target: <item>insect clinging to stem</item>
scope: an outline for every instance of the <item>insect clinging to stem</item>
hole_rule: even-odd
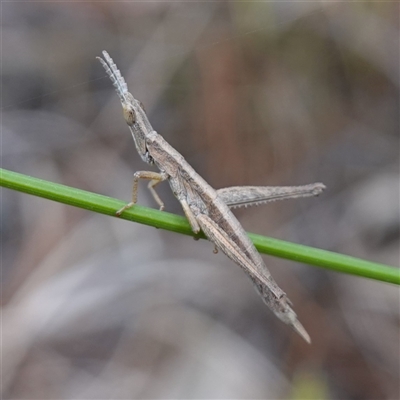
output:
[[[134,175],[132,201],[116,212],[117,217],[137,202],[138,183],[140,179],[150,180],[148,187],[161,210],[164,209],[164,204],[155,190],[156,185],[167,180],[173,193],[180,203],[194,233],[202,231],[215,246],[242,268],[252,281],[264,302],[274,313],[277,317],[290,326],[307,342],[311,342],[310,336],[299,321],[285,292],[278,286],[243,228],[230,209],[232,208],[260,204],[283,199],[314,196],[320,194],[326,187],[321,183],[298,186],[266,187],[243,186],[230,187],[217,190],[213,189],[166,140],[152,128],[142,104],[128,90],[127,84],[109,54],[103,50],[103,58],[97,57],[110,78],[121,101],[125,120],[130,130],[137,150],[143,161],[157,167],[160,172],[148,171],[137,171]]]

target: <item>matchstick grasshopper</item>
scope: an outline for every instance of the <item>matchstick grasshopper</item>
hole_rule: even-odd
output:
[[[289,325],[306,341],[310,343],[310,337],[298,319],[285,292],[278,286],[243,228],[230,209],[236,207],[255,205],[278,200],[319,195],[326,187],[321,183],[289,187],[255,187],[251,186],[233,187],[215,190],[191,167],[181,154],[165,141],[163,137],[153,130],[142,104],[128,90],[127,84],[107,51],[103,51],[103,58],[97,57],[110,78],[122,103],[123,114],[131,132],[137,150],[143,161],[149,164],[157,166],[160,172],[146,171],[139,171],[134,174],[132,201],[116,212],[117,216],[135,204],[137,200],[138,183],[140,179],[150,180],[148,187],[161,210],[164,209],[164,204],[154,189],[162,181],[168,181],[173,193],[180,203],[194,233],[202,231],[211,242],[244,270],[254,284],[266,305],[284,322]]]

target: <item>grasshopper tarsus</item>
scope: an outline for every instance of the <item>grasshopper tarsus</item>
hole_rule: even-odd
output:
[[[136,204],[133,202],[129,202],[131,203],[128,203],[124,206],[121,208],[115,213],[117,217],[120,217],[123,212],[133,207]]]

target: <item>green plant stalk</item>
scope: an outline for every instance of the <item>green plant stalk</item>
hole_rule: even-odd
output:
[[[400,269],[386,265],[367,261],[357,258],[332,252],[254,234],[249,235],[259,252],[267,254],[345,273],[369,278],[400,285]],[[7,188],[100,213],[116,217],[115,212],[127,203],[116,199],[32,177],[0,168],[0,185]],[[204,234],[194,235],[186,218],[166,212],[136,205],[122,214],[120,218],[171,231],[201,238],[205,238]]]

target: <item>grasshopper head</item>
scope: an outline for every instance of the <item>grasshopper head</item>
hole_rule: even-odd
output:
[[[124,78],[122,76],[115,63],[106,51],[102,52],[104,58],[97,57],[111,80],[121,101],[124,117],[129,127],[135,143],[136,148],[140,156],[145,162],[152,163],[152,159],[148,152],[146,145],[146,135],[153,130],[142,107],[140,102],[134,98],[130,92],[128,92],[128,88]]]
[[[138,152],[142,159],[146,162],[151,163],[151,159],[149,156],[148,151],[146,145],[146,134],[152,131],[152,128],[148,120],[140,101],[136,100],[131,93],[127,92],[124,96],[124,98],[121,102],[123,110],[123,115],[125,120],[128,125],[135,143],[136,148]]]
[[[136,113],[133,106],[129,103],[123,102],[125,103],[122,103],[123,110],[123,114],[124,118],[128,125],[128,126],[132,127],[133,125],[136,121]]]

